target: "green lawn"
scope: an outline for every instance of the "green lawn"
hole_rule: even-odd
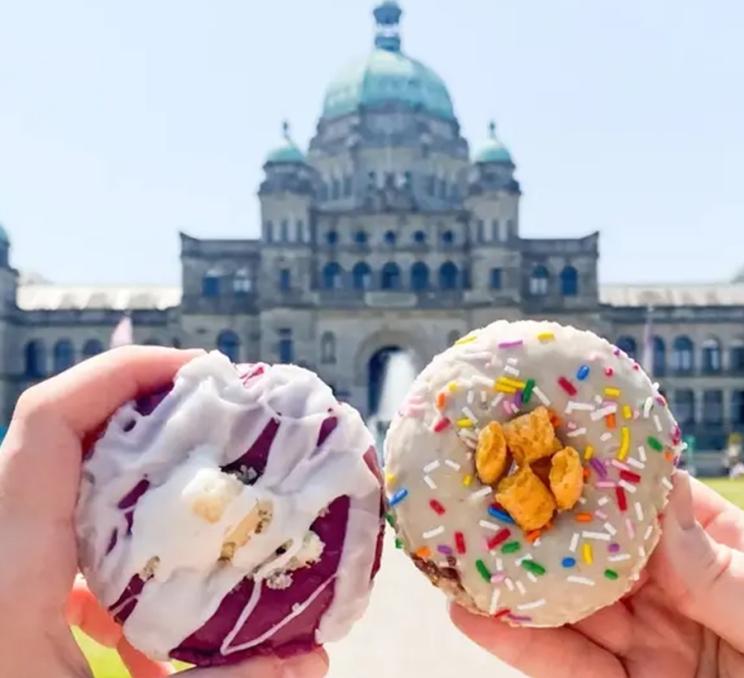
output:
[[[78,641],[94,669],[95,678],[129,678],[127,673],[115,652],[102,647],[81,634],[75,633]],[[725,478],[705,479],[706,484],[713,488],[726,498],[744,509],[744,480],[730,480]]]

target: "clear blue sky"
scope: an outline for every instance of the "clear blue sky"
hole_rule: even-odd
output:
[[[373,34],[369,0],[211,0],[132,0],[125,2],[6,0],[0,10],[0,220],[12,235],[14,264],[63,283],[178,282],[178,229],[203,237],[256,236],[259,220],[256,193],[264,154],[279,141],[281,118],[290,117],[296,138],[304,144],[313,132],[326,83],[349,58],[369,50]],[[485,137],[487,120],[493,115],[515,158],[523,188],[522,235],[529,236],[579,235],[601,229],[601,277],[604,282],[727,280],[744,261],[744,2],[684,0],[461,0],[457,2],[402,0],[404,49],[437,70],[448,84],[465,134],[476,147]]]

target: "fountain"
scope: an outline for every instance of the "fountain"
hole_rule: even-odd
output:
[[[388,351],[385,361],[377,408],[370,416],[367,423],[375,438],[375,442],[381,464],[384,437],[390,422],[401,406],[408,391],[416,376],[416,372],[413,361],[408,353],[399,349]]]

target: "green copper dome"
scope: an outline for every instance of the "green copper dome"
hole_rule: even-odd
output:
[[[274,149],[267,155],[265,164],[291,163],[305,163],[305,157],[302,151],[292,139],[289,133],[289,124],[285,121],[283,124],[283,131],[284,143],[280,146]]]
[[[496,128],[495,123],[491,122],[489,126],[489,139],[484,146],[479,149],[475,155],[474,160],[475,164],[495,163],[508,164],[512,164],[513,162],[510,152],[496,134]]]
[[[373,107],[389,103],[402,104],[414,110],[421,110],[435,116],[449,120],[455,119],[452,102],[446,86],[440,77],[426,66],[401,52],[398,22],[402,13],[397,3],[388,0],[377,7],[374,12],[377,23],[377,31],[374,49],[367,57],[351,64],[341,71],[326,90],[322,117],[330,120],[359,110],[366,107]]]

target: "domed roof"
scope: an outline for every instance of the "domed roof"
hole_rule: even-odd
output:
[[[302,151],[292,139],[289,133],[289,124],[285,121],[283,124],[283,131],[284,143],[280,146],[275,148],[267,155],[265,163],[272,164],[305,163],[305,157]]]
[[[496,125],[492,121],[489,126],[489,138],[485,145],[479,149],[475,155],[474,160],[476,164],[496,163],[507,164],[512,164],[513,162],[510,152],[496,134]]]
[[[373,11],[377,22],[377,32],[374,48],[368,56],[349,65],[340,72],[327,88],[325,96],[322,117],[326,119],[336,118],[363,108],[392,102],[406,105],[412,109],[421,110],[435,116],[449,120],[455,120],[453,105],[446,86],[440,77],[425,65],[402,52],[398,25],[402,11],[395,1],[386,0]]]

